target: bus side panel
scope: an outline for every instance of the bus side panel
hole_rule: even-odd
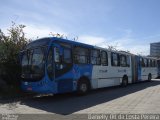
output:
[[[73,91],[73,80],[71,79],[62,79],[57,82],[58,84],[57,85],[57,89],[58,93],[62,93],[69,92]]]
[[[109,51],[108,56],[108,66],[98,65],[93,65],[92,77],[91,84],[93,89],[106,87],[120,85],[122,81],[123,76],[126,75],[128,76],[128,83],[132,83],[131,78],[132,74],[131,67],[132,67],[130,64],[130,67],[113,66],[111,64],[111,54]]]
[[[108,66],[103,66],[93,65],[92,76],[91,84],[93,89],[106,87],[110,86],[114,86],[115,83],[116,85],[115,80],[116,79],[110,79],[111,75],[112,76],[113,72],[112,71],[112,75],[110,72],[112,70],[108,68],[112,68]]]
[[[90,80],[91,79],[92,69],[92,65],[80,64],[79,65],[75,64],[74,64],[71,70],[64,74],[63,74],[60,76],[56,78],[55,77],[55,81],[57,81],[57,88],[58,93],[63,93],[75,91],[77,90],[77,82],[80,78],[85,76],[86,77]]]

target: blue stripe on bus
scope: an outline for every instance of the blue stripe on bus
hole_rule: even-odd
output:
[[[77,87],[77,81],[78,79],[79,81],[80,77],[85,76],[90,80],[91,80],[92,72],[92,70],[93,66],[91,65],[75,65],[77,64],[73,65],[73,67],[71,71],[69,71],[61,76],[55,79],[56,82],[58,87],[58,93],[62,93],[67,92],[76,91]]]
[[[76,65],[76,63],[71,70],[72,71],[69,71],[61,76],[52,81],[49,79],[47,75],[40,81],[36,82],[29,82],[28,81],[26,86],[25,84],[26,82],[22,82],[22,88],[25,92],[26,91],[41,93],[62,93],[76,91],[77,89],[77,81],[81,78],[79,77],[85,76],[90,80],[91,80],[93,65],[88,65],[90,64],[86,65],[84,64],[80,65]]]

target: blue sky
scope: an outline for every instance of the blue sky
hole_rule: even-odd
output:
[[[27,37],[33,39],[37,37],[37,36],[41,37],[50,36],[49,33],[51,32],[64,34],[71,39],[76,36],[78,36],[78,41],[83,42],[94,45],[105,47],[109,45],[115,46],[121,50],[128,50],[135,54],[139,53],[145,55],[149,54],[149,43],[154,42],[160,41],[160,0],[25,0],[0,0],[0,28],[7,33],[7,28],[11,27],[11,21],[14,21],[18,24],[22,24],[26,25],[25,32]]]

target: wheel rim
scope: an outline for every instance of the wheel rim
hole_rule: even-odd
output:
[[[84,82],[82,85],[81,83],[80,89],[81,91],[86,92],[87,90],[87,86]]]
[[[127,80],[123,80],[125,81],[123,82],[125,87],[127,84]]]

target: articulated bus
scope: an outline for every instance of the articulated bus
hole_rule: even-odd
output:
[[[89,90],[94,89],[118,85],[127,86],[127,84],[133,83],[146,80],[151,81],[152,78],[156,78],[158,73],[157,60],[154,58],[138,56],[133,54],[122,51],[114,51],[82,43],[54,37],[50,37],[48,38],[44,38],[36,40],[28,44],[25,49],[21,53],[21,60],[22,70],[21,79],[22,79],[21,83],[21,87],[24,91],[29,92],[44,94],[54,94],[70,92],[76,91],[77,93],[84,94],[88,92]]]

